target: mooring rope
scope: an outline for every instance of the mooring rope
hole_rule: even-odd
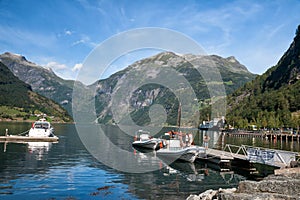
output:
[[[24,134],[30,131],[28,130],[24,132],[23,132],[17,135],[19,136]]]

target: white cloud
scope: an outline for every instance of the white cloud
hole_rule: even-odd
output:
[[[47,68],[50,68],[54,70],[54,71],[59,70],[63,70],[68,68],[65,64],[61,64],[54,61],[52,61],[48,63],[44,66]]]
[[[79,39],[81,40],[78,40],[72,43],[72,46],[75,46],[79,44],[84,44],[86,41],[83,39]]]
[[[97,44],[91,41],[90,37],[86,35],[82,35],[80,39],[72,43],[72,46],[77,46],[75,45],[83,44],[93,48],[97,46]]]
[[[69,30],[65,30],[64,34],[65,32],[65,35],[72,35],[73,33],[73,32]]]
[[[82,64],[75,64],[75,66],[73,68],[66,65],[67,64],[62,64],[55,61],[51,61],[44,65],[42,65],[46,68],[51,68],[55,73],[55,74],[64,79],[70,79],[74,80],[75,79],[77,74],[77,70],[79,69]]]
[[[80,70],[82,67],[83,66],[82,63],[77,63],[77,65],[76,63],[72,69],[73,72],[76,71]]]

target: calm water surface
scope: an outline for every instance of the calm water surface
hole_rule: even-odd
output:
[[[164,166],[160,160],[153,154],[153,158],[149,158],[149,154],[146,155],[135,150],[131,146],[133,138],[121,133],[116,127],[109,126],[105,127],[109,134],[112,141],[144,162],[151,162],[151,164],[160,166],[160,169],[155,171],[141,174],[120,172],[105,166],[90,155],[81,142],[78,136],[74,125],[66,124],[54,124],[55,133],[60,139],[58,143],[27,143],[23,144],[9,143],[0,143],[0,199],[155,199],[185,199],[191,194],[198,194],[208,189],[216,189],[220,187],[224,188],[237,186],[238,182],[250,177],[240,174],[231,170],[224,172],[217,166],[199,162],[193,164],[176,162],[168,166]],[[11,134],[17,134],[29,129],[30,124],[26,123],[0,123],[0,134],[3,134],[6,128],[9,128]],[[210,146],[220,147],[224,143],[217,133],[209,133],[211,137]],[[195,139],[197,143],[202,144],[202,133],[198,133]],[[238,140],[234,142],[238,145]]]

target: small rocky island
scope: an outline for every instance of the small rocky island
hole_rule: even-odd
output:
[[[204,192],[199,195],[190,195],[186,200],[242,200],[240,199],[247,200],[300,200],[300,168],[295,168],[293,169],[286,169],[282,170],[277,174],[275,170],[275,175],[270,175],[262,180],[257,182],[258,181],[250,181],[248,180],[240,182],[238,188],[223,189],[215,190],[208,190]]]

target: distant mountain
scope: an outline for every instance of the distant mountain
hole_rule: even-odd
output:
[[[185,78],[191,86],[199,102],[203,106],[208,106],[212,100],[208,91],[207,84],[210,84],[214,90],[213,98],[217,98],[223,95],[218,89],[224,82],[226,93],[229,94],[247,82],[255,78],[256,75],[249,72],[246,67],[241,64],[233,57],[224,58],[215,55],[209,56],[191,55],[193,54],[180,55],[170,52],[164,52],[157,55],[138,61],[127,67],[127,68],[112,75],[108,78],[97,82],[90,87],[96,87],[96,111],[99,123],[115,123],[112,118],[113,114],[112,109],[112,96],[120,86],[125,80],[130,78],[127,73],[132,70],[136,72],[137,79],[141,80],[156,76],[163,71],[166,66],[175,70]],[[163,106],[167,113],[167,125],[176,125],[178,105],[178,101],[173,93],[169,89],[158,84],[146,84],[134,91],[130,100],[130,115],[134,122],[140,125],[144,125],[150,122],[149,114],[151,105],[155,104],[159,104]],[[209,76],[216,76],[215,69],[219,71],[221,75],[219,82],[214,82],[210,80]],[[183,125],[188,125],[197,126],[199,122],[198,120],[186,121]],[[135,80],[129,80],[126,86],[130,90]],[[151,65],[156,65],[155,69],[147,70]],[[203,77],[208,74],[208,82],[206,83]],[[186,90],[185,85],[177,89],[179,90]],[[204,74],[199,74],[200,70]],[[176,76],[174,78],[176,85]]]
[[[18,78],[31,86],[32,90],[44,96],[53,100],[61,105],[71,114],[72,108],[72,94],[74,82],[73,80],[65,80],[57,76],[51,69],[47,69],[29,61],[23,56],[10,53],[6,52],[6,53],[0,55],[0,61],[8,67],[12,71],[14,75],[18,77]]]
[[[138,61],[127,67],[127,68],[112,75],[106,79],[98,81],[92,85],[86,87],[96,89],[96,100],[95,100],[97,119],[98,123],[114,123],[112,116],[112,96],[118,88],[118,83],[126,78],[126,73],[133,69],[139,71],[144,74],[139,74],[139,78],[146,79],[149,74],[162,72],[165,67],[169,67],[175,70],[185,78],[191,86],[196,95],[201,108],[209,106],[210,104],[224,94],[219,91],[220,85],[224,84],[226,94],[230,94],[245,83],[254,79],[256,75],[249,72],[246,67],[241,64],[233,57],[224,58],[215,55],[207,56],[187,54],[182,56],[171,52],[164,52],[157,55]],[[31,86],[32,90],[42,95],[55,101],[65,108],[71,115],[72,111],[72,96],[74,80],[65,80],[57,76],[51,69],[47,69],[37,65],[29,61],[23,56],[10,53],[5,53],[0,56],[0,61],[7,65],[14,75]],[[167,112],[167,125],[176,125],[178,105],[178,101],[173,93],[168,88],[155,84],[147,84],[135,91],[132,96],[130,102],[130,114],[133,120],[138,124],[146,124],[150,122],[149,113],[150,106],[154,104],[161,104]],[[209,76],[216,76],[215,69],[221,73],[221,79],[217,82],[210,80]],[[147,66],[154,65],[157,67],[154,72],[147,73]],[[186,122],[184,125],[197,125],[199,119]],[[209,92],[207,84],[213,89],[213,95]],[[91,99],[82,99],[79,103],[83,103]],[[209,77],[206,81],[203,77]],[[201,115],[207,119],[208,116]],[[184,86],[180,90],[185,90]],[[131,87],[130,83],[127,87]],[[199,71],[203,72],[200,75]]]
[[[267,127],[271,128],[287,126],[288,127],[299,127],[300,123],[300,45],[300,25],[299,25],[294,39],[288,50],[284,54],[277,64],[269,69],[262,75],[257,77],[253,81],[246,84],[231,95],[228,101],[229,105],[229,109],[227,117],[229,123],[234,124],[239,127],[245,127],[249,123],[254,123],[261,127]]]
[[[71,118],[65,110],[61,106],[50,100],[32,91],[31,86],[18,79],[1,61],[0,64],[0,118],[14,119],[18,118],[27,119],[31,117],[30,114],[40,114],[42,113],[56,117],[52,120],[61,121],[71,121]]]

